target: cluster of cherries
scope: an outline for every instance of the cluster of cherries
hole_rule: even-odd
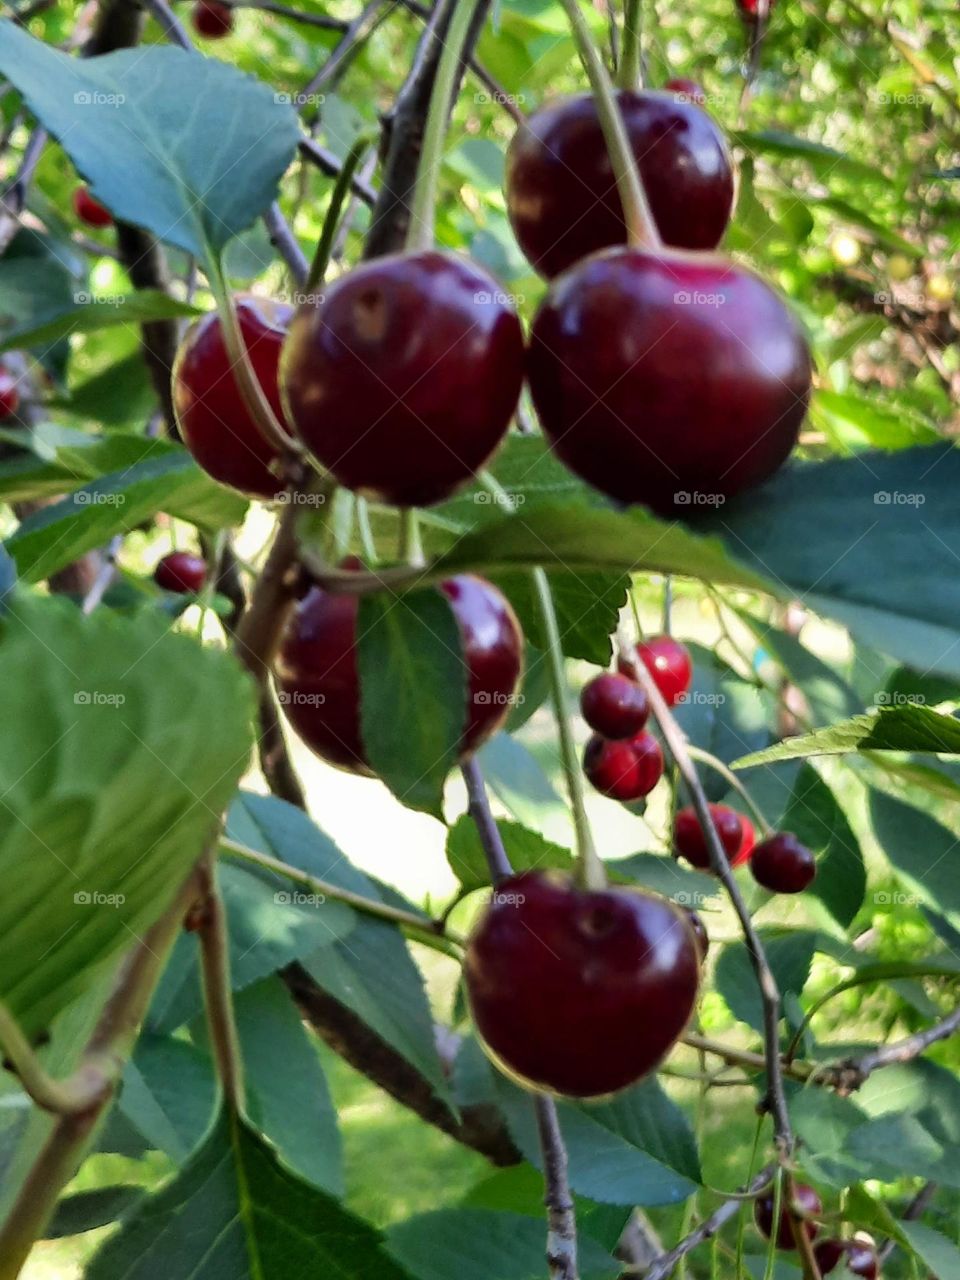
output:
[[[875,1246],[866,1240],[830,1238],[814,1246],[814,1253],[820,1273],[825,1276],[834,1271],[841,1263],[852,1276],[861,1277],[865,1280],[879,1280],[879,1259]],[[778,1248],[785,1250],[796,1250],[793,1219],[786,1205],[781,1204],[779,1219],[775,1225],[775,1195],[769,1191],[755,1201],[755,1221],[758,1229],[765,1238],[774,1239]],[[811,1186],[799,1183],[794,1186],[794,1210],[800,1220],[799,1229],[805,1232],[811,1241],[817,1237],[820,1228],[814,1219],[822,1213],[823,1207],[819,1196]]]

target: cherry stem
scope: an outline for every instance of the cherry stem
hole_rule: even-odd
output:
[[[316,249],[303,290],[309,294],[322,284],[326,277],[345,201],[352,192],[352,183],[354,175],[372,143],[370,135],[362,134],[355,141],[343,163],[334,185]]]
[[[455,942],[462,943],[462,939],[448,933],[440,921],[375,900],[342,888],[291,865],[228,838],[222,838],[219,845],[223,853],[301,885],[315,895],[345,904],[365,914],[430,935],[446,936]]]
[[[620,63],[618,67],[618,84],[621,89],[632,91],[642,88],[642,0],[625,0]]]
[[[577,1245],[574,1206],[568,1178],[568,1159],[553,1098],[537,1093],[533,1099],[539,1138],[544,1161],[545,1196],[544,1201],[547,1211],[548,1230],[546,1251],[550,1280],[578,1280]]]
[[[586,811],[582,772],[570,726],[568,712],[568,696],[561,639],[551,590],[545,569],[538,566],[532,572],[543,632],[546,638],[546,653],[551,692],[560,746],[560,754],[573,816],[577,848],[578,878],[583,888],[593,890],[605,888],[607,883],[604,867],[596,852]]]
[[[494,885],[499,881],[512,875],[512,868],[498,827],[491,811],[482,772],[474,755],[462,762],[461,769],[468,795],[468,813],[475,824]]]
[[[610,78],[594,43],[579,0],[560,0],[568,17],[581,60],[589,78],[623,209],[628,244],[632,247],[662,248],[662,242],[651,211]]]
[[[119,1063],[105,1072],[99,1064],[82,1063],[72,1075],[63,1080],[57,1080],[48,1074],[16,1019],[4,1003],[0,1003],[0,1044],[14,1072],[27,1095],[41,1108],[54,1114],[67,1115],[81,1113],[96,1105],[111,1087],[119,1072]]]
[[[744,800],[755,818],[764,836],[770,835],[774,829],[742,781],[724,762],[709,752],[688,742],[687,751],[691,758],[707,765],[726,780]]]
[[[235,1018],[230,973],[226,913],[217,882],[215,853],[213,849],[202,858],[199,869],[204,896],[200,910],[201,923],[198,932],[200,947],[202,980],[207,1021],[214,1061],[226,1104],[235,1112],[242,1112],[245,1096],[243,1064]]]
[[[472,19],[479,0],[448,0],[452,6],[452,15],[438,64],[430,101],[410,210],[410,221],[406,247],[408,251],[425,250],[433,247],[435,236],[435,209],[442,152],[459,71]]]

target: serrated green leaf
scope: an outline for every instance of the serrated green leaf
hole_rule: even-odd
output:
[[[960,755],[960,719],[916,703],[904,706],[882,707],[873,712],[856,716],[812,733],[789,738],[774,746],[739,759],[733,765],[739,769],[781,760],[871,751],[892,751]]]
[[[467,719],[468,677],[458,625],[448,600],[439,591],[425,590],[394,597],[369,596],[361,599],[357,628],[357,658],[361,691],[361,721],[363,742],[370,765],[402,803],[442,818],[443,785],[457,758]]]
[[[630,581],[628,575],[587,572],[580,573],[554,573],[550,580],[563,652],[568,657],[582,659],[604,668],[612,658],[612,634],[616,631],[621,611],[626,604]],[[497,574],[495,583],[509,599],[517,614],[525,637],[541,650],[547,648],[531,574],[525,573]]]
[[[106,297],[80,290],[75,291],[60,314],[46,316],[39,322],[34,318],[21,319],[12,327],[0,328],[0,351],[54,343],[75,333],[87,333],[119,326],[202,315],[202,309],[157,290],[144,289],[135,293]]]
[[[902,1221],[898,1223],[900,1232],[913,1251],[936,1276],[960,1276],[960,1249],[945,1235],[922,1222]]]
[[[0,70],[21,91],[32,112],[60,142],[94,193],[117,218],[145,227],[160,239],[202,257],[210,246],[216,251],[254,222],[275,197],[280,178],[293,158],[298,136],[295,112],[265,85],[221,62],[176,48],[156,46],[114,52],[80,60],[42,43],[7,20],[0,27]]]
[[[139,936],[160,914],[200,853],[247,763],[251,748],[252,698],[247,679],[233,659],[168,630],[149,614],[129,621],[102,610],[85,619],[69,601],[18,597],[2,622],[0,652],[7,677],[0,688],[0,720],[17,729],[0,740],[0,783],[7,815],[0,853],[7,888],[0,910],[0,995],[33,1034],[89,984],[91,975]]]
[[[344,1280],[403,1280],[405,1274],[384,1252],[380,1233],[344,1209],[335,1200],[296,1178],[248,1125],[227,1111],[220,1115],[199,1151],[174,1180],[138,1204],[119,1232],[110,1238],[86,1269],[86,1280],[153,1280],[160,1274],[176,1276],[178,1280],[210,1280],[217,1275],[236,1280],[285,1280],[292,1276],[325,1275]]]

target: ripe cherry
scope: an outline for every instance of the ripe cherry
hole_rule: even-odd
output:
[[[199,35],[212,39],[223,38],[233,30],[234,16],[231,7],[216,0],[198,0],[192,11],[192,22],[195,30]]]
[[[851,1275],[861,1277],[865,1280],[877,1280],[879,1269],[878,1255],[874,1246],[866,1241],[830,1239],[817,1244],[813,1250],[821,1275],[825,1276],[834,1270],[842,1260],[845,1268]]]
[[[633,655],[621,654],[618,660],[618,667],[623,674],[630,676],[634,674],[633,659],[643,662],[668,706],[675,706],[689,690],[692,682],[693,668],[688,648],[669,635],[658,635],[637,644]]]
[[[587,1097],[607,1095],[630,1085],[655,1068],[676,1041],[693,1012],[698,990],[700,959],[695,938],[681,910],[665,900],[634,889],[620,888],[589,892],[578,889],[566,876],[532,871],[501,881],[470,936],[465,963],[465,978],[474,1023],[487,1050],[506,1073],[530,1086],[563,1095]]]
[[[592,735],[585,747],[583,759],[584,772],[594,788],[609,798],[625,802],[637,800],[650,793],[662,776],[664,765],[662,751],[656,739],[644,730],[630,740],[610,741],[596,734]]]
[[[79,186],[73,192],[73,207],[77,217],[91,227],[102,228],[112,224],[113,217],[109,210],[93,197],[86,186]]]
[[[756,843],[756,834],[754,826],[750,819],[744,813],[739,815],[743,834],[740,845],[732,859],[731,866],[736,867],[748,862],[752,856]]]
[[[321,304],[302,307],[293,322],[283,356],[281,380],[289,418],[303,440],[342,485],[398,506],[424,505],[440,501],[472,477],[499,445],[516,407],[523,378],[524,344],[517,314],[493,279],[477,266],[455,254],[427,251],[394,255],[364,263],[329,286]]]
[[[743,17],[753,20],[760,16],[768,17],[774,6],[775,0],[736,0],[737,8]]]
[[[615,740],[635,737],[643,728],[649,716],[649,704],[645,691],[626,675],[615,673],[603,673],[590,681],[583,688],[580,701],[583,718],[592,730],[608,739]]]
[[[796,1183],[794,1187],[794,1198],[795,1208],[804,1219],[814,1218],[822,1212],[822,1203],[815,1190],[807,1184]],[[755,1222],[762,1235],[768,1239],[773,1236],[775,1198],[772,1192],[757,1198],[755,1205]],[[794,1249],[796,1246],[791,1217],[786,1205],[786,1189],[781,1196],[781,1208],[776,1238],[776,1245],[782,1249]],[[807,1221],[804,1228],[811,1240],[817,1236],[819,1228],[815,1222]]]
[[[154,581],[161,589],[171,592],[196,595],[202,591],[206,580],[207,566],[204,558],[184,551],[174,551],[163,557],[156,566],[154,572]]]
[[[607,147],[593,98],[586,94],[552,103],[530,116],[513,137],[507,154],[506,195],[508,213],[520,247],[538,272],[549,279],[598,249],[627,243],[626,228]],[[730,219],[734,189],[731,160],[722,135],[715,123],[698,105],[677,99],[672,92],[622,91],[617,94],[622,116],[657,227],[666,244],[693,250],[713,250],[719,243]]]
[[[681,77],[672,79],[665,83],[664,88],[682,101],[689,101],[702,106],[707,99],[702,86],[693,80]]]
[[[0,420],[12,417],[17,413],[20,403],[18,380],[5,368],[0,365]]]
[[[298,604],[283,637],[276,665],[281,704],[295,729],[316,754],[328,762],[356,772],[371,772],[362,741],[359,673],[357,663],[356,636],[359,599],[355,595],[329,593],[313,586]],[[480,578],[464,574],[441,582],[440,589],[448,599],[459,629],[462,657],[467,669],[468,684],[461,749],[465,754],[474,751],[500,728],[509,710],[521,674],[523,641],[518,622],[507,600],[494,586]]]
[[[774,892],[785,893],[799,893],[806,889],[816,876],[816,860],[812,851],[800,843],[794,835],[788,832],[773,834],[755,846],[750,863],[752,873],[760,885]]]
[[[591,257],[565,272],[548,290],[533,323],[528,364],[530,387],[542,426],[556,454],[581,478],[618,501],[645,504],[666,515],[699,513],[768,478],[793,449],[809,398],[811,373],[809,349],[797,322],[775,292],[754,273],[713,255],[675,255],[617,248]]]
[[[181,342],[173,372],[173,397],[178,423],[185,444],[203,470],[222,483],[264,498],[276,497],[283,489],[282,479],[269,468],[279,459],[276,450],[260,433],[235,378],[217,312],[210,312],[190,327]],[[280,352],[293,310],[284,304],[249,295],[239,295],[234,299],[241,332],[255,373],[275,414],[283,421],[277,377]]]
[[[694,910],[687,908],[683,908],[694,933],[702,962],[706,959],[709,949],[709,937],[701,916]]]
[[[691,806],[677,811],[674,822],[674,837],[675,853],[684,857],[694,866],[701,869],[711,869],[711,858],[706,836],[695,811]],[[709,804],[709,809],[715,828],[728,859],[734,859],[743,844],[743,829],[741,816],[733,810],[723,805]]]

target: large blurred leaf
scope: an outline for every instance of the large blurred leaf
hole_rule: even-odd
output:
[[[142,290],[135,293],[113,296],[102,296],[79,289],[66,300],[68,304],[57,314],[48,313],[42,317],[17,316],[12,327],[0,329],[0,351],[20,347],[52,343],[76,333],[94,332],[101,329],[202,314],[201,309],[156,290]],[[11,282],[4,282],[0,273],[0,286],[9,289]]]
[[[757,981],[745,942],[735,942],[724,947],[716,967],[716,988],[736,1017],[761,1033],[763,1026],[763,1006]],[[778,932],[763,930],[761,934],[767,957],[782,997],[799,997],[808,979],[817,940],[816,934],[802,930]]]
[[[22,577],[31,582],[41,581],[90,550],[106,544],[113,536],[130,531],[161,510],[209,529],[238,522],[245,509],[244,499],[213,482],[181,447],[167,446],[151,452],[153,456],[87,484],[61,500],[39,510],[27,518],[7,540],[5,545],[16,561]]]
[[[953,832],[919,809],[874,789],[870,799],[870,811],[877,839],[885,855],[905,881],[922,900],[941,913],[956,927],[960,921],[960,877],[956,875],[957,838]]]
[[[405,1274],[383,1251],[379,1232],[341,1207],[335,1200],[296,1178],[248,1125],[226,1111],[216,1121],[203,1146],[177,1177],[137,1206],[118,1234],[111,1237],[87,1267],[87,1280],[155,1280],[158,1275],[174,1275],[180,1280],[222,1277],[232,1280],[284,1280],[288,1277],[322,1275],[344,1280],[402,1280]]]
[[[812,766],[804,765],[797,777],[791,798],[780,825],[791,832],[817,855],[817,874],[809,891],[822,900],[841,925],[848,926],[857,914],[862,904],[866,887],[866,873],[859,843],[833,792]]]
[[[361,718],[364,747],[372,768],[405,805],[442,817],[443,787],[447,775],[455,763],[468,715],[468,675],[457,622],[447,598],[437,590],[425,590],[394,597],[375,595],[361,599],[357,628],[357,659],[361,689]]]
[[[5,678],[0,689],[0,718],[7,728],[0,741],[0,784],[6,816],[0,850],[6,888],[0,908],[0,994],[31,1033],[39,1030],[90,982],[90,973],[135,941],[162,911],[201,852],[248,761],[251,745],[251,697],[246,679],[231,658],[168,631],[152,616],[126,621],[103,610],[85,619],[69,602],[19,598],[3,620],[0,645]]]
[[[145,227],[161,239],[202,257],[208,246],[216,251],[251,224],[275,198],[278,181],[293,158],[298,132],[294,110],[267,86],[223,63],[175,48],[158,46],[113,52],[97,58],[78,59],[42,43],[6,20],[0,28],[0,70],[22,93],[32,112],[59,141],[99,198],[117,218]]]

